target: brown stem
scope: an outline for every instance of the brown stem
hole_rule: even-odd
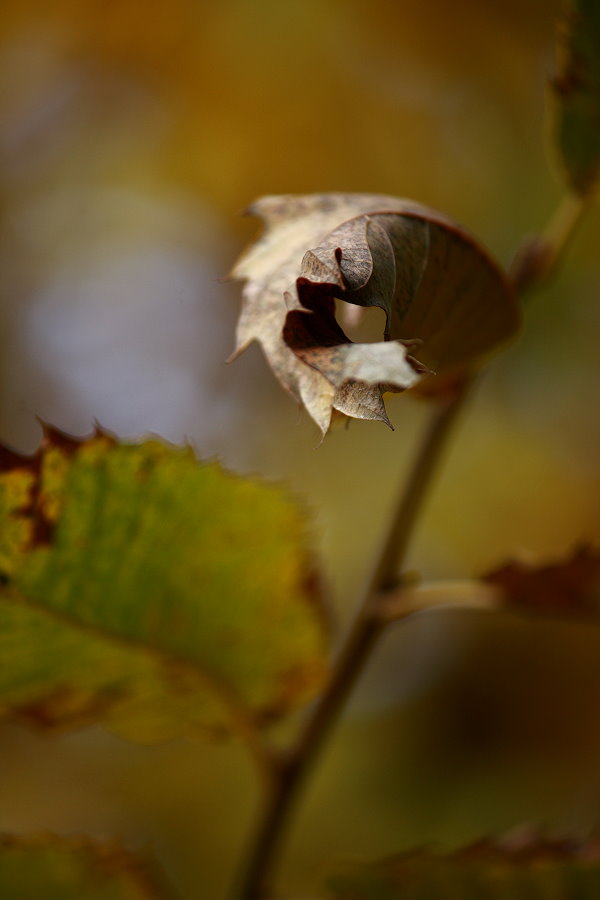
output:
[[[451,608],[456,609],[483,611],[494,611],[502,608],[502,591],[496,586],[476,579],[424,582],[414,585],[402,583],[396,591],[391,591],[382,597],[379,605],[379,614],[387,622],[399,621],[415,613]]]
[[[470,382],[466,381],[461,390],[450,399],[437,406],[429,427],[420,446],[369,583],[364,602],[338,657],[328,688],[316,705],[290,754],[283,761],[268,797],[239,895],[240,900],[258,900],[268,895],[268,881],[291,813],[300,788],[372,649],[386,623],[376,607],[380,593],[393,587],[427,491],[454,423],[467,395]]]
[[[574,194],[567,194],[559,205],[544,231],[539,235],[525,239],[516,254],[511,269],[510,276],[516,292],[522,296],[531,286],[538,285],[555,270],[574,234],[587,208],[589,198]]]

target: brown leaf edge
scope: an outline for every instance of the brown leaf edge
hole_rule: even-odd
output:
[[[591,544],[581,543],[564,559],[541,564],[512,560],[483,575],[481,579],[484,583],[498,588],[501,593],[501,606],[521,612],[572,617],[580,617],[585,619],[596,618],[600,615],[600,548],[594,548]]]
[[[85,442],[102,437],[111,445],[116,446],[117,442],[116,436],[96,423],[90,433],[80,438],[68,434],[38,418],[38,422],[42,429],[42,438],[36,451],[30,455],[21,454],[0,443],[0,475],[22,469],[26,470],[32,478],[28,503],[18,509],[18,515],[31,519],[32,529],[25,549],[30,550],[38,546],[51,544],[55,523],[48,518],[44,508],[44,498],[41,492],[42,468],[45,456],[48,451],[54,449],[60,450],[68,459],[72,458]],[[0,572],[0,584],[7,581],[6,573]]]

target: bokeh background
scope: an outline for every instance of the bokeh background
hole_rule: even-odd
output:
[[[229,367],[240,287],[220,281],[258,226],[239,213],[262,193],[355,190],[407,196],[442,210],[466,225],[507,265],[523,235],[543,226],[563,193],[545,108],[553,60],[555,0],[281,0],[158,0],[150,5],[139,0],[22,0],[0,8],[0,438],[14,448],[33,452],[41,436],[37,416],[77,435],[90,432],[94,419],[124,438],[156,433],[174,442],[191,441],[202,458],[218,457],[229,468],[288,483],[311,511],[313,535],[330,588],[332,611],[341,629],[354,608],[427,410],[408,395],[387,401],[396,431],[362,421],[334,431],[321,447],[314,426],[280,390],[256,346]],[[546,621],[529,624],[510,617],[447,612],[423,615],[391,631],[368,670],[306,796],[282,871],[283,882],[308,891],[318,883],[326,856],[370,857],[425,843],[447,846],[535,821],[549,833],[588,834],[600,814],[600,636],[594,628]],[[429,577],[469,577],[518,554],[540,559],[563,555],[581,538],[600,540],[598,455],[597,372],[600,213],[590,212],[555,279],[530,298],[523,336],[490,366],[440,473],[412,549],[409,566]],[[258,791],[250,764],[235,741],[209,743],[200,735],[153,747],[130,746],[98,729],[52,738],[10,726],[0,734],[0,829],[119,834],[130,844],[151,847],[184,900],[225,897],[255,811]]]

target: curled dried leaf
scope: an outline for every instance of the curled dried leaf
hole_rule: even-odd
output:
[[[436,394],[436,377],[440,388],[516,332],[519,321],[518,309],[506,277],[480,245],[447,217],[412,201],[379,195],[320,194],[261,198],[250,210],[265,221],[266,231],[238,262],[232,275],[245,280],[244,301],[237,332],[236,355],[257,339],[276,375],[292,396],[305,406],[324,434],[329,427],[333,408],[353,418],[382,420],[388,424],[382,393],[424,386],[426,394]],[[336,298],[363,308],[379,307],[387,314],[382,343],[352,343],[335,319]]]

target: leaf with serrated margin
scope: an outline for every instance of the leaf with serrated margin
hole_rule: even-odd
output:
[[[300,509],[280,488],[225,473],[217,464],[199,465],[190,449],[171,448],[155,440],[135,445],[120,444],[102,432],[80,442],[47,427],[40,451],[28,459],[3,450],[0,456],[0,714],[49,728],[76,727],[96,720],[133,739],[156,739],[183,732],[193,725],[247,730],[281,715],[312,697],[325,677],[327,633],[315,568],[306,546],[306,524]]]
[[[329,427],[334,409],[350,417],[389,422],[381,395],[386,391],[401,391],[415,387],[432,396],[441,392],[464,371],[516,332],[520,316],[507,278],[483,248],[448,217],[412,201],[380,195],[356,194],[320,194],[263,197],[249,209],[266,223],[265,234],[241,257],[232,274],[244,280],[243,305],[237,332],[237,354],[255,340],[260,343],[277,378],[298,402],[302,403],[324,434]],[[383,343],[352,343],[334,317],[336,298],[361,307],[379,307],[387,313]]]
[[[557,144],[566,172],[568,183],[577,193],[585,195],[592,189],[600,173],[600,3],[596,0],[563,0],[563,12],[558,25],[558,72],[553,81],[556,110],[555,132]]]

